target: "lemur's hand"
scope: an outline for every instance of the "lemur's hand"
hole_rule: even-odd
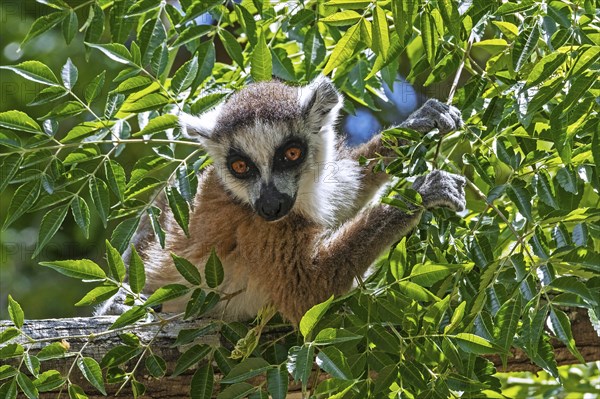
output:
[[[413,188],[422,196],[423,204],[427,209],[438,207],[447,207],[457,212],[465,209],[466,202],[464,188],[466,181],[464,177],[446,172],[441,170],[435,170],[427,175],[418,177],[413,184]]]
[[[126,304],[126,300],[128,291],[122,288],[115,294],[115,295],[97,307],[94,312],[94,316],[109,315],[120,315],[132,308],[132,306]],[[146,296],[141,295],[143,301],[136,300],[134,305],[141,305],[147,300]]]
[[[439,130],[440,134],[445,134],[457,129],[463,125],[461,114],[459,110],[455,107],[442,103],[435,99],[429,99],[423,106],[411,114],[400,126],[412,129],[422,133],[426,133],[436,128]]]

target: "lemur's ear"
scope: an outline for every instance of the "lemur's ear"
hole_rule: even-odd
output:
[[[320,75],[309,84],[299,89],[299,100],[304,114],[309,126],[315,130],[315,132],[319,132],[323,126],[335,121],[343,104],[343,97],[337,90],[330,79],[325,76]]]
[[[217,118],[221,110],[221,105],[218,106],[209,111],[197,116],[185,113],[181,113],[179,117],[179,121],[185,137],[202,143],[210,139],[211,141],[214,130],[216,126]]]

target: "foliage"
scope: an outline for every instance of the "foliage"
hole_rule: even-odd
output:
[[[363,161],[378,162],[401,181],[437,166],[468,177],[468,211],[460,217],[445,211],[428,212],[415,233],[402,241],[379,261],[377,271],[348,295],[317,305],[304,316],[298,333],[279,341],[258,340],[271,315],[268,309],[253,329],[239,323],[215,322],[215,326],[235,347],[233,353],[222,347],[193,345],[179,358],[174,375],[199,364],[191,384],[191,397],[209,397],[213,389],[213,360],[224,375],[219,398],[285,396],[289,374],[313,397],[356,397],[401,395],[405,397],[500,396],[501,387],[492,363],[481,355],[500,354],[505,363],[513,347],[522,349],[536,365],[561,381],[549,340],[556,336],[580,360],[568,317],[560,306],[585,307],[598,330],[600,274],[600,129],[598,119],[600,37],[598,12],[592,1],[417,1],[413,2],[346,0],[273,4],[258,0],[239,2],[181,0],[180,9],[167,1],[88,1],[73,7],[61,0],[43,1],[52,11],[34,22],[22,45],[51,29],[60,29],[66,42],[84,39],[88,58],[107,57],[119,68],[113,80],[104,71],[89,81],[79,82],[78,66],[67,58],[61,71],[54,71],[38,59],[0,67],[45,87],[30,105],[55,104],[49,113],[36,120],[20,109],[0,113],[1,189],[15,187],[3,229],[35,210],[44,210],[34,257],[47,245],[67,218],[72,218],[86,236],[95,218],[110,231],[105,270],[90,260],[60,260],[41,263],[66,275],[97,284],[77,305],[93,305],[113,295],[122,284],[126,272],[119,255],[126,249],[142,215],[147,214],[159,239],[165,240],[153,200],[163,190],[178,223],[187,231],[190,203],[197,188],[196,173],[210,162],[199,145],[182,139],[176,116],[181,112],[201,113],[249,82],[276,78],[305,84],[320,73],[329,74],[346,97],[345,110],[350,113],[359,105],[378,111],[386,99],[384,85],[392,86],[402,59],[410,64],[409,82],[429,86],[450,80],[449,100],[462,110],[466,128],[442,139],[434,132],[422,138],[395,128],[384,133],[394,147],[399,136],[409,143],[397,148],[398,158],[385,166],[381,159]],[[119,331],[144,318],[152,306],[192,292],[184,317],[197,317],[211,310],[224,294],[218,290],[224,272],[215,253],[201,277],[188,261],[173,254],[173,259],[187,284],[162,287],[145,301],[139,294],[145,282],[142,261],[134,256],[129,269],[130,302],[140,301],[111,326]],[[19,304],[9,297],[9,314],[16,327],[2,332],[1,358],[22,357],[20,368],[0,365],[1,397],[15,397],[18,390],[29,397],[67,383],[70,397],[86,397],[83,390],[53,370],[40,373],[40,362],[63,355],[68,349],[52,343],[33,356],[28,345],[16,343],[24,316]],[[123,344],[112,349],[99,363],[85,355],[85,347],[75,354],[73,362],[92,386],[104,394],[105,382],[131,385],[136,396],[145,389],[123,365],[132,358],[156,378],[165,375],[165,362],[133,334],[125,334]],[[308,390],[314,363],[330,377]],[[187,344],[203,334],[203,330],[181,331],[177,344]],[[149,150],[129,168],[126,159],[135,145]],[[254,387],[246,381],[257,375],[266,375],[266,382]],[[185,54],[186,61],[175,67],[177,54]],[[207,12],[216,23],[205,24]]]

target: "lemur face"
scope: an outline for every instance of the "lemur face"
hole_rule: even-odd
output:
[[[231,96],[226,102],[198,118],[187,115],[182,116],[182,123],[186,126],[188,136],[199,140],[206,148],[226,190],[238,200],[248,205],[260,216],[269,222],[279,220],[295,209],[296,200],[300,197],[299,203],[306,203],[306,197],[316,194],[314,188],[315,172],[326,157],[325,153],[333,140],[331,125],[341,105],[341,98],[330,81],[323,77],[317,79],[310,86],[294,87],[278,82],[268,82],[252,84]]]
[[[250,204],[256,213],[268,221],[275,221],[287,215],[293,207],[297,196],[300,178],[306,169],[306,162],[309,158],[307,142],[298,135],[293,133],[288,135],[281,135],[280,143],[273,146],[274,142],[268,143],[261,143],[266,146],[258,149],[252,135],[236,137],[226,156],[225,161],[227,172],[230,178],[222,179],[227,188],[237,196]]]

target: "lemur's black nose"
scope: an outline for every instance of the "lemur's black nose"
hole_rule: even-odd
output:
[[[254,207],[257,213],[263,218],[268,221],[274,221],[279,219],[286,215],[292,207],[294,202],[293,198],[286,194],[279,192],[272,182],[267,184],[263,184],[260,192],[260,196],[256,202]]]

